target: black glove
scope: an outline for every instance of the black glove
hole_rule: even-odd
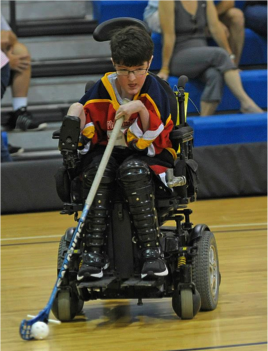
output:
[[[128,146],[130,150],[138,152],[143,155],[147,155],[148,151],[148,147],[147,147],[144,149],[139,149],[136,144],[137,144],[138,139],[135,139],[131,140],[128,144]]]

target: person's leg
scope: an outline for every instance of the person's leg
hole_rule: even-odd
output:
[[[11,82],[12,98],[13,109],[14,111],[10,116],[7,126],[10,129],[19,129],[24,131],[31,130],[42,130],[46,128],[48,124],[44,123],[39,124],[38,122],[33,121],[33,118],[31,114],[27,109],[28,101],[28,92],[30,84],[31,76],[31,65],[29,64],[26,68],[22,69],[19,73],[17,70],[12,70]],[[21,43],[17,42],[13,47],[12,52],[14,55],[18,55],[29,56],[29,63],[31,59],[29,51],[25,45]]]
[[[244,15],[242,11],[240,9],[236,8],[230,8],[226,13],[221,16],[220,15],[220,20],[226,25],[229,30],[230,35],[228,39],[231,48],[233,53],[236,57],[234,61],[238,67],[240,61],[242,50],[243,50],[245,34],[245,24]]]
[[[242,85],[241,79],[238,70],[230,70],[226,72],[225,71],[224,76],[225,82],[233,94],[239,101],[241,105],[241,112],[244,113],[263,113],[263,111],[247,94],[244,89]]]
[[[9,65],[8,62],[5,66],[0,69],[0,102],[5,94],[6,88],[8,85],[10,73]],[[9,154],[8,149],[3,140],[2,134],[0,129],[0,162],[8,162],[12,161],[12,159]]]
[[[16,110],[22,107],[26,107],[27,105],[28,90],[29,90],[31,75],[31,64],[24,69],[20,72],[15,72],[13,76],[12,84],[11,86],[13,99],[20,98],[24,98],[26,104],[20,106],[18,105],[15,106],[14,110]],[[18,42],[14,45],[13,50],[13,54],[16,55],[25,55],[29,56],[29,62],[31,59],[30,54],[26,46],[21,43]]]
[[[261,5],[247,6],[244,11],[245,20],[246,24],[246,27],[251,29],[257,33],[263,36],[267,37],[267,4],[265,5]]]
[[[199,79],[205,83],[205,87],[202,94],[201,99],[201,116],[206,116],[214,114],[217,108],[222,96],[224,84],[223,76],[220,71],[213,67],[211,67],[204,72]]]
[[[168,270],[162,256],[161,249],[159,242],[160,231],[158,223],[157,213],[155,207],[155,200],[152,177],[150,170],[147,164],[137,158],[132,158],[123,162],[119,168],[118,177],[119,183],[122,187],[129,206],[129,210],[131,215],[136,232],[139,248],[143,265],[141,272],[141,277],[144,278],[149,275],[158,277],[159,276],[165,276],[168,274]]]
[[[209,116],[214,114],[219,104],[219,102],[211,102],[201,101],[200,103],[201,107],[201,111],[200,112],[201,116]]]
[[[107,253],[104,248],[107,239],[105,238],[112,209],[112,200],[114,195],[116,171],[117,165],[113,158],[110,158],[107,166],[96,194],[87,216],[83,230],[83,242],[82,259],[77,277],[79,281],[87,279],[92,277],[97,278],[102,278],[103,274],[103,270],[108,268],[109,264]],[[86,198],[93,182],[103,155],[96,156],[83,173],[83,180],[84,198]]]
[[[201,80],[205,85],[205,87],[201,97],[201,115],[204,116],[214,114],[219,103],[222,97],[224,83],[222,70],[235,68],[235,66],[229,58],[228,53],[221,48],[215,47],[204,46],[202,47],[189,48],[174,53],[171,64],[171,74],[178,76],[185,74],[188,78]]]

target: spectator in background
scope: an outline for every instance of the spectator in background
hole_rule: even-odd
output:
[[[158,75],[166,81],[170,72],[175,76],[187,75],[191,79],[197,78],[205,83],[205,87],[201,97],[201,116],[211,115],[215,112],[222,97],[224,82],[241,104],[241,113],[261,113],[263,112],[247,94],[243,88],[239,72],[234,62],[231,58],[233,54],[223,29],[219,21],[214,3],[211,1],[171,1],[159,1],[159,15],[163,36],[162,59],[162,67]],[[207,25],[211,34],[219,47],[208,47],[206,39],[206,31]]]
[[[1,100],[2,100],[8,84],[10,76],[10,70],[8,57],[7,57],[1,49]],[[12,161],[12,159],[10,155],[7,147],[4,141],[3,134],[1,131],[1,162],[8,162]]]
[[[161,33],[161,30],[159,16],[158,7],[159,1],[157,0],[149,0],[147,5],[144,11],[143,18],[145,22],[146,22],[148,26],[152,31],[157,33]]]
[[[233,56],[232,57],[236,65],[238,66],[240,61],[242,51],[244,43],[245,35],[245,24],[243,11],[235,7],[235,1],[228,0],[226,1],[214,1],[220,22],[223,27],[229,43],[229,45],[232,51]]]
[[[239,9],[235,7],[235,1],[228,0],[226,1],[213,1],[216,5],[217,12],[222,25],[229,42],[230,47],[232,51],[232,58],[238,67],[238,63],[239,64],[244,43],[244,17],[243,12]],[[157,33],[161,33],[161,28],[160,24],[158,8],[159,2],[158,0],[150,0],[144,12],[144,20],[152,31]]]
[[[28,92],[31,76],[31,60],[30,55],[26,46],[19,42],[14,32],[13,32],[3,16],[1,14],[1,50],[5,53],[9,60],[10,72],[10,79],[9,84],[11,85],[13,101],[12,99],[13,111],[8,119],[6,127],[11,130],[18,129],[23,131],[32,130],[41,130],[46,128],[47,124],[45,123],[41,124],[34,122],[31,114],[27,109]]]
[[[246,1],[245,3],[244,12],[246,27],[251,29],[257,33],[263,36],[267,37],[267,1]]]

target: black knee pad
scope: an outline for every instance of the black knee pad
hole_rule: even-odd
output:
[[[131,159],[133,160],[126,161],[119,167],[118,178],[118,180],[126,190],[129,189],[136,188],[136,189],[145,187],[152,183],[152,178],[150,170],[148,165],[143,161],[136,159]]]
[[[96,174],[98,170],[102,158],[102,155],[96,156],[84,171],[83,174],[83,187],[88,189],[89,188],[90,188],[94,180]],[[111,158],[108,163],[106,167],[100,183],[100,185],[105,187],[107,186],[109,187],[115,181],[117,164],[115,160]]]

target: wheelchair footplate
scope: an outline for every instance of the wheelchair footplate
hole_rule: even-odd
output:
[[[76,286],[79,288],[100,288],[107,289],[112,283],[117,281],[117,278],[114,276],[105,276],[101,279],[98,279],[93,281],[83,282],[80,283]]]
[[[147,280],[139,278],[130,278],[122,283],[121,286],[122,288],[129,287],[137,287],[141,288],[154,287],[158,288],[163,285],[164,281],[164,279],[163,278],[159,278],[154,280]]]

